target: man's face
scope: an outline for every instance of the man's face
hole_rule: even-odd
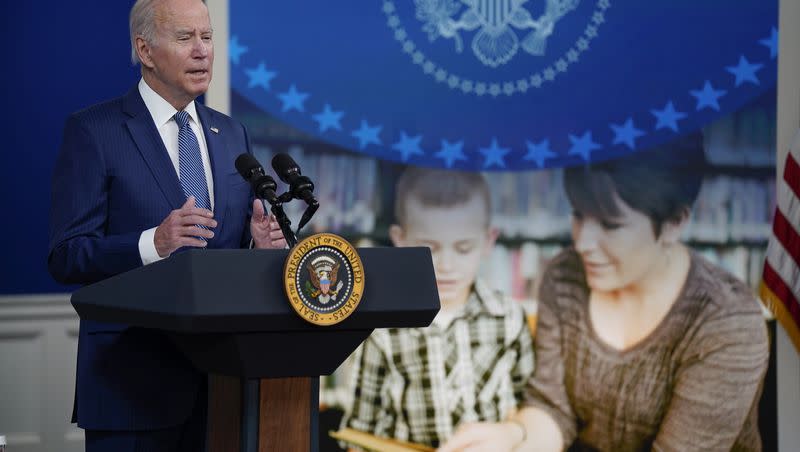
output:
[[[213,52],[212,31],[207,7],[201,0],[167,0],[156,7],[156,37],[152,46],[141,40],[136,40],[143,66],[150,70],[145,70],[147,83],[179,111],[197,97],[206,92],[212,77]]]
[[[467,202],[447,207],[432,207],[426,206],[412,196],[406,202],[406,225],[393,227],[392,239],[396,246],[428,246],[431,250],[440,300],[443,306],[453,306],[466,300],[479,269],[482,259],[487,256],[493,245],[497,233],[487,227],[488,220],[484,202],[480,196],[474,195]]]

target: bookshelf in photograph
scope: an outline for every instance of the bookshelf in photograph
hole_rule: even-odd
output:
[[[492,195],[492,223],[501,231],[497,248],[483,270],[498,290],[504,291],[521,300],[529,298],[536,278],[548,258],[570,243],[570,207],[562,186],[562,169],[529,172],[485,173]],[[315,193],[321,207],[301,235],[324,231],[340,234],[361,246],[389,245],[387,229],[393,220],[393,195],[395,182],[402,171],[402,166],[321,145],[311,146],[294,144],[284,146],[273,144],[254,146],[254,154],[266,166],[276,152],[289,152],[302,168],[315,181]],[[717,170],[712,161],[683,237],[686,243],[754,287],[757,283],[769,233],[774,203],[775,183],[773,171],[757,166],[749,175],[745,166],[736,167],[735,172],[728,164]],[[290,218],[299,218],[305,206],[300,203],[292,203],[285,206]],[[279,190],[285,188],[279,181]]]

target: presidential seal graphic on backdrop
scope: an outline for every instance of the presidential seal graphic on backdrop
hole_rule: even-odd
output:
[[[580,34],[574,29],[566,29],[568,35],[576,39],[570,48],[555,55],[547,55],[548,42],[555,37],[558,22],[581,6],[581,0],[414,0],[414,15],[431,44],[440,38],[453,40],[456,55],[464,54],[464,41],[474,31],[470,43],[472,53],[484,70],[463,73],[450,67],[454,61],[448,58],[440,59],[426,53],[431,49],[422,42],[415,42],[408,28],[413,26],[410,21],[403,21],[404,8],[395,4],[394,0],[385,0],[382,9],[395,38],[401,45],[402,51],[410,56],[412,61],[437,82],[445,84],[453,91],[479,96],[489,95],[495,98],[501,95],[510,96],[541,87],[569,70],[570,66],[578,63],[582,55],[590,49],[590,44],[599,34],[600,26],[606,22],[606,12],[611,6],[610,0],[584,0],[590,13],[583,11],[578,21],[585,25]],[[520,53],[535,58],[524,63],[528,69],[508,79],[509,72],[502,75],[494,73],[508,64]],[[532,11],[541,11],[537,18]],[[563,41],[567,37],[558,37]]]
[[[377,0],[373,2],[338,2],[311,0],[303,2],[232,2],[230,52],[233,112],[250,115],[253,107],[316,138],[354,152],[411,165],[473,171],[523,171],[579,165],[616,158],[656,146],[699,129],[761,98],[773,88],[777,79],[778,28],[777,0],[741,0],[734,2],[647,2],[611,0]],[[311,280],[311,291],[319,291],[328,306],[342,300],[332,279],[325,294],[322,278],[318,289]]]
[[[319,325],[332,325],[340,322],[349,316],[359,304],[363,293],[364,283],[364,270],[359,256],[353,246],[343,238],[333,234],[323,233],[311,236],[298,243],[289,254],[284,269],[284,289],[293,309],[306,321]]]
[[[546,0],[546,8],[543,14],[535,20],[525,6],[529,0],[450,0],[415,0],[417,18],[424,23],[423,29],[432,42],[439,37],[454,39],[456,52],[462,53],[464,45],[459,31],[472,31],[478,29],[471,42],[471,47],[475,56],[486,66],[495,67],[505,64],[513,58],[520,47],[530,55],[541,56],[545,54],[547,38],[551,35],[558,20],[563,16],[577,7],[579,0]],[[520,41],[515,30],[529,32]],[[455,21],[452,17],[460,12],[462,5],[467,8]]]

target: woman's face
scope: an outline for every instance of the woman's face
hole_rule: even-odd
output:
[[[607,292],[630,288],[664,269],[665,255],[661,240],[655,236],[651,220],[643,213],[633,209],[614,194],[620,215],[612,219],[603,220],[585,215],[577,211],[573,212],[572,225],[572,236],[575,247],[582,259],[584,266],[588,285],[591,290]],[[663,227],[675,227],[666,223]]]

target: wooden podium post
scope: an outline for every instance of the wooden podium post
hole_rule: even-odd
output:
[[[242,383],[239,377],[229,377],[210,374],[208,391],[209,395],[207,427],[207,450],[211,451],[232,452],[241,452],[242,391]]]
[[[209,406],[207,442],[209,451],[232,452],[269,452],[274,451],[305,452],[318,450],[318,422],[317,417],[318,387],[310,377],[266,378],[257,380],[257,410],[247,409],[254,406],[243,386],[249,381],[236,377],[211,375],[209,381]],[[246,419],[253,416],[257,419]]]
[[[259,452],[277,451],[298,452],[317,450],[318,446],[317,416],[318,406],[311,407],[313,401],[318,401],[318,393],[312,391],[318,391],[318,385],[313,385],[309,376],[277,379],[260,379],[259,428]]]

